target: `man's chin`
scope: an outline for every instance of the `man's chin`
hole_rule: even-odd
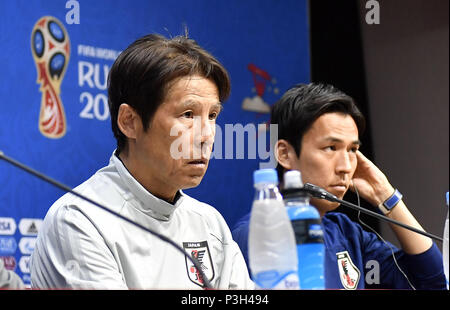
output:
[[[336,202],[332,202],[322,199],[312,198],[310,202],[314,207],[316,207],[320,214],[323,215],[327,212],[332,211],[338,208],[340,204]]]
[[[200,175],[188,176],[184,181],[181,189],[188,189],[197,187],[201,182],[204,176],[204,174]]]

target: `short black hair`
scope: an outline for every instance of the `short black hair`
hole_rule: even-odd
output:
[[[289,142],[293,147],[297,156],[300,156],[302,139],[304,135],[318,117],[326,113],[339,112],[350,115],[357,125],[359,136],[365,131],[365,119],[352,98],[332,85],[311,83],[309,84],[297,84],[286,91],[282,97],[271,107],[271,124],[278,124],[278,139],[283,139]],[[278,163],[276,168],[281,182],[283,179],[283,174],[285,169]]]
[[[117,141],[117,154],[126,147],[127,138],[120,130],[117,124],[119,107],[123,103],[130,105],[141,117],[144,130],[148,129],[153,116],[165,97],[170,83],[178,77],[188,76],[198,74],[213,81],[218,89],[221,104],[228,98],[231,88],[229,74],[220,62],[209,53],[203,49],[193,40],[185,36],[179,36],[168,39],[161,35],[155,34],[150,34],[138,39],[120,54],[111,68],[108,77],[108,100],[111,118],[112,131]]]

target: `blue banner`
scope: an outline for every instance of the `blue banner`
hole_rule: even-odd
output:
[[[202,183],[196,188],[184,191],[202,201],[212,205],[221,212],[230,227],[250,209],[253,196],[252,172],[263,163],[271,162],[268,123],[270,107],[286,89],[296,83],[309,81],[310,73],[307,0],[188,1],[166,0],[159,1],[137,0],[78,0],[2,0],[0,4],[0,60],[2,65],[0,128],[0,151],[72,187],[79,185],[99,169],[107,164],[116,144],[111,129],[107,98],[107,78],[109,70],[118,54],[137,38],[149,33],[158,33],[168,37],[184,34],[186,27],[190,36],[222,62],[230,73],[232,85],[231,95],[219,117],[214,154]],[[14,270],[29,284],[29,259],[40,224],[51,204],[62,195],[62,191],[5,163],[0,161],[0,256],[7,268]]]

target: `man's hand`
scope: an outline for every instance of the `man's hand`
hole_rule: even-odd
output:
[[[364,156],[361,152],[357,151],[357,167],[353,177],[353,185],[349,188],[354,191],[354,187],[356,187],[361,197],[377,207],[394,193],[394,189],[384,174],[369,160]],[[431,247],[432,243],[431,239],[416,233],[392,224],[390,225],[401,244],[403,250],[409,254],[416,254],[423,253]],[[388,216],[391,218],[421,230],[424,230],[407,208],[402,199]]]
[[[351,184],[350,188],[353,192],[355,186],[362,198],[363,198],[375,206],[377,206],[382,203],[394,193],[394,189],[384,174],[368,159],[359,151],[357,151],[357,167],[353,177],[353,184]]]

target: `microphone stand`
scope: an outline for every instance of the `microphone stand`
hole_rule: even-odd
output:
[[[114,211],[109,209],[101,204],[73,190],[72,188],[57,181],[40,172],[29,167],[22,163],[11,158],[7,156],[0,150],[0,159],[5,161],[20,169],[25,171],[50,184],[74,195],[100,208],[109,213],[114,215],[131,224],[149,233],[170,244],[174,247],[190,260],[194,265],[200,274],[203,280],[203,289],[213,289],[209,281],[205,275],[202,269],[200,264],[196,258],[189,255],[185,252],[186,251],[173,241],[165,236],[154,231],[140,224],[133,221]]]
[[[442,242],[443,242],[443,239],[430,233],[420,230],[380,214],[356,205],[338,198],[334,195],[319,187],[315,185],[309,183],[305,183],[303,189],[305,191],[313,196],[313,197],[339,203],[346,207],[359,211],[381,220],[397,225],[409,230],[436,240]]]

